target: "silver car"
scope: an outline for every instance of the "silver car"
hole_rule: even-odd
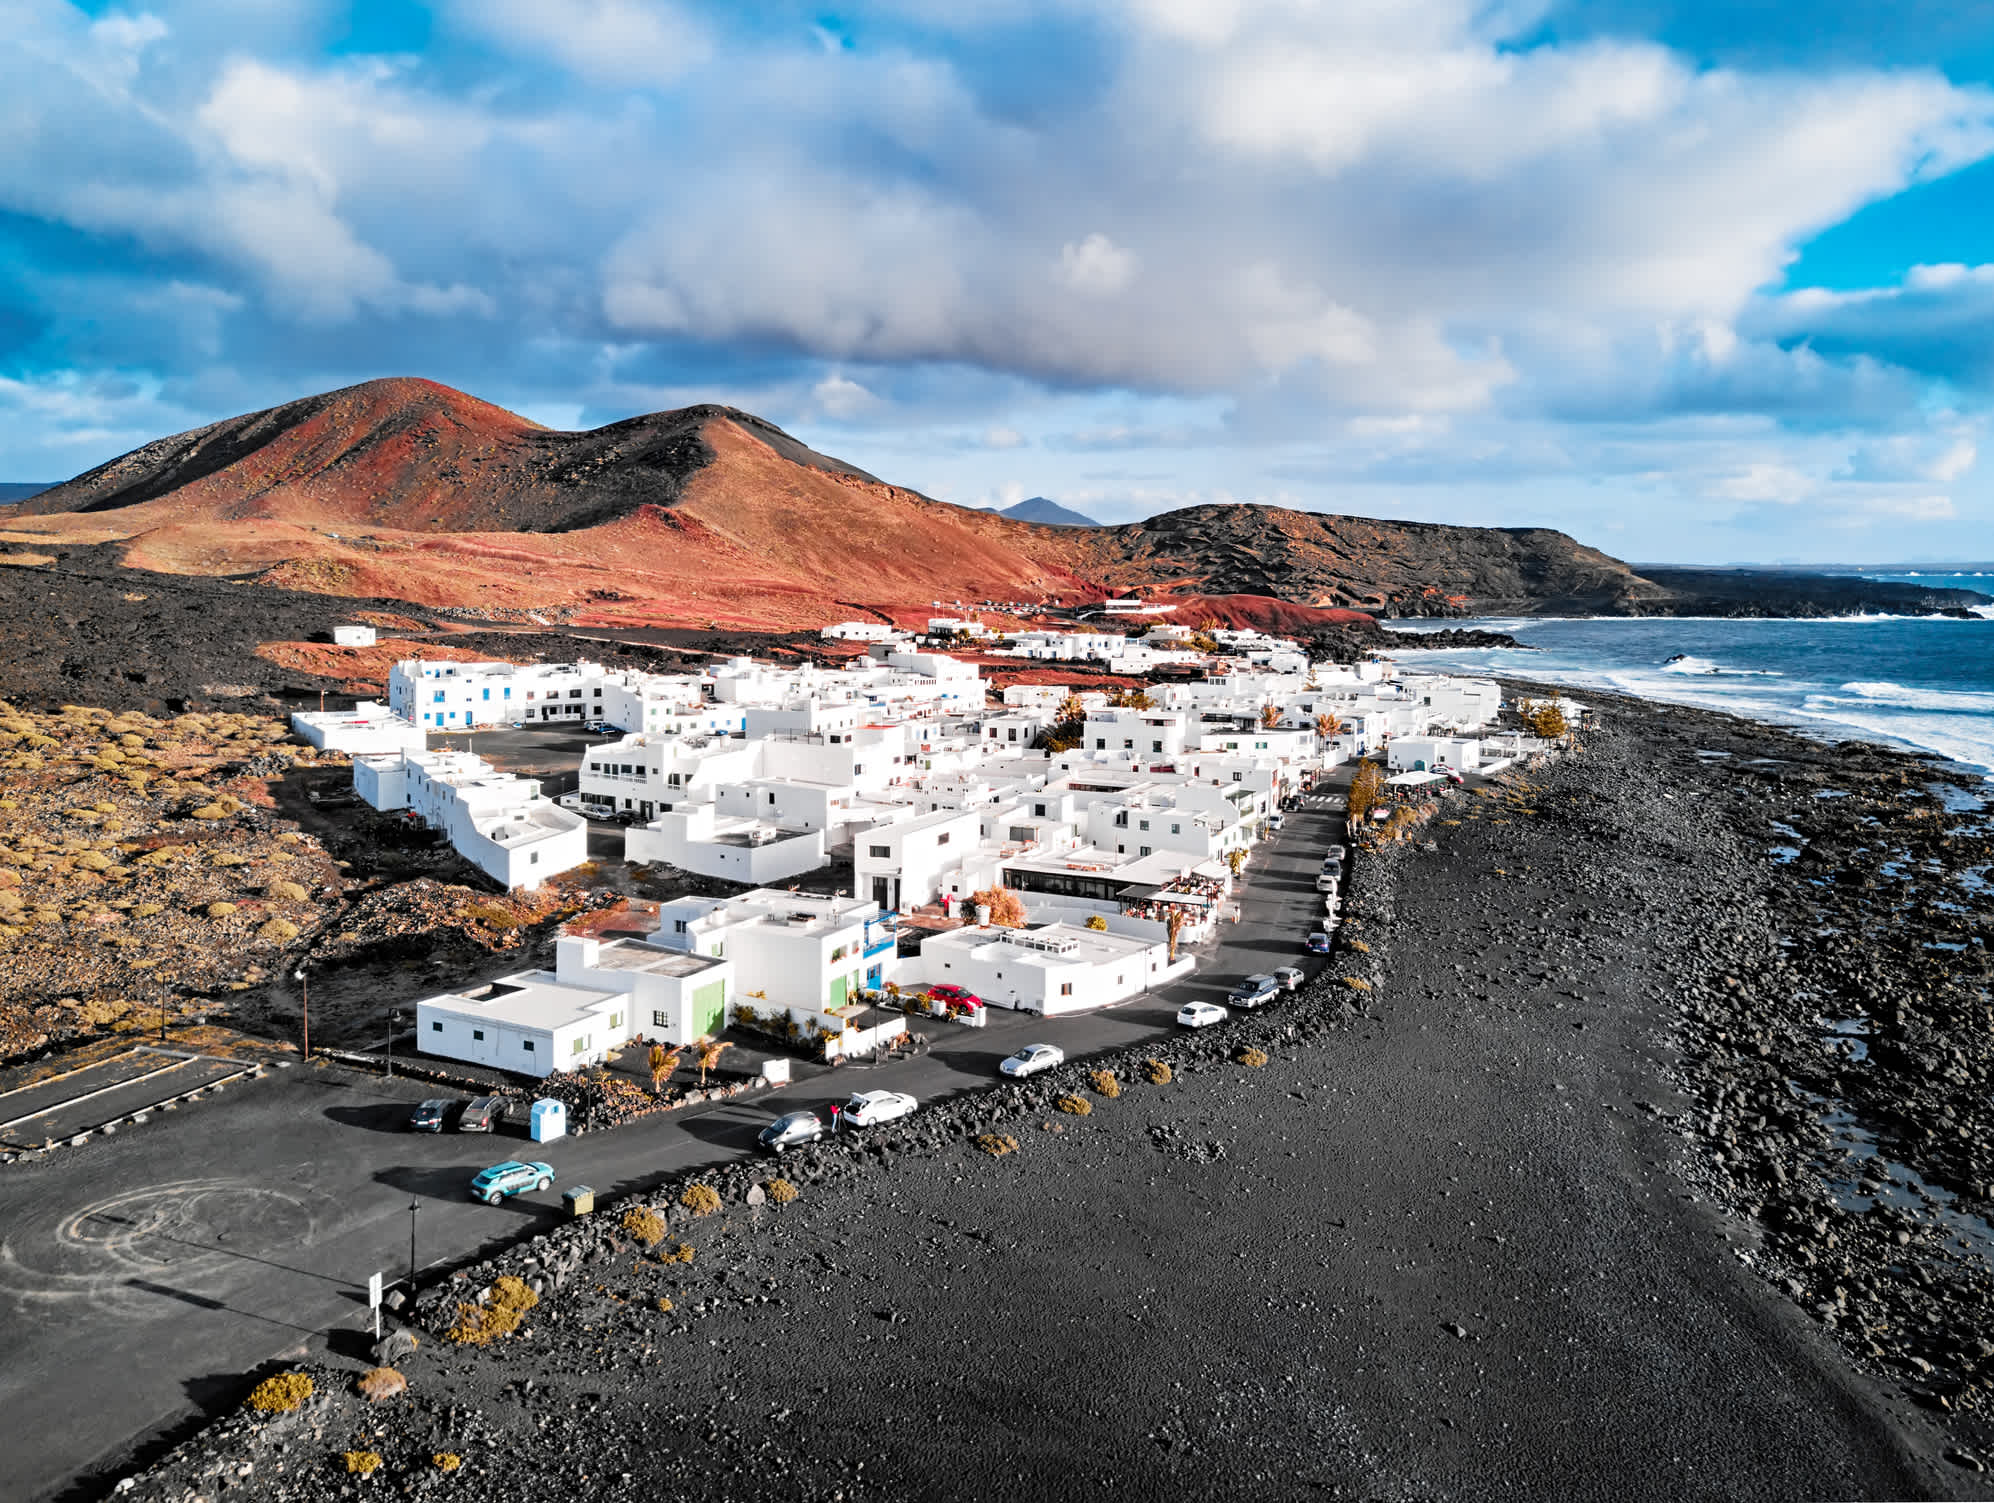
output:
[[[1064,1063],[1064,1051],[1050,1044],[1033,1044],[1026,1046],[1002,1061],[998,1067],[1000,1073],[1013,1078],[1023,1078]]]

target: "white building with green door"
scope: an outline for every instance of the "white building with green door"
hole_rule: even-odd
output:
[[[752,1005],[804,1008],[818,1013],[842,1005],[866,985],[877,987],[897,973],[897,935],[875,901],[762,888],[731,898],[685,898],[661,903],[653,944],[730,962],[733,980],[729,996],[752,1000]]]

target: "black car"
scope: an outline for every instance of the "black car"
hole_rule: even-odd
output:
[[[456,1131],[461,1132],[494,1132],[506,1118],[506,1100],[501,1096],[481,1096],[466,1103],[456,1122]]]
[[[420,1102],[412,1109],[407,1123],[411,1130],[440,1133],[444,1130],[446,1122],[458,1104],[454,1099],[436,1098]]]

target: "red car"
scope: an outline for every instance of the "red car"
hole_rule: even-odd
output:
[[[981,998],[961,987],[951,984],[930,986],[926,995],[932,1011],[939,1011],[951,1007],[973,1012],[984,1006]]]

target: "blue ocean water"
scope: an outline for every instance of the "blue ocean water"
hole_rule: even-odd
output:
[[[1800,620],[1692,618],[1500,618],[1466,622],[1393,622],[1393,628],[1417,631],[1459,625],[1506,632],[1535,650],[1453,650],[1408,652],[1401,660],[1407,667],[1448,666],[1630,693],[1653,699],[1703,706],[1786,725],[1831,739],[1887,740],[1926,749],[1994,776],[1994,608],[1981,620],[1877,616]],[[1994,595],[1994,575],[1940,575],[1935,571],[1919,579]]]

